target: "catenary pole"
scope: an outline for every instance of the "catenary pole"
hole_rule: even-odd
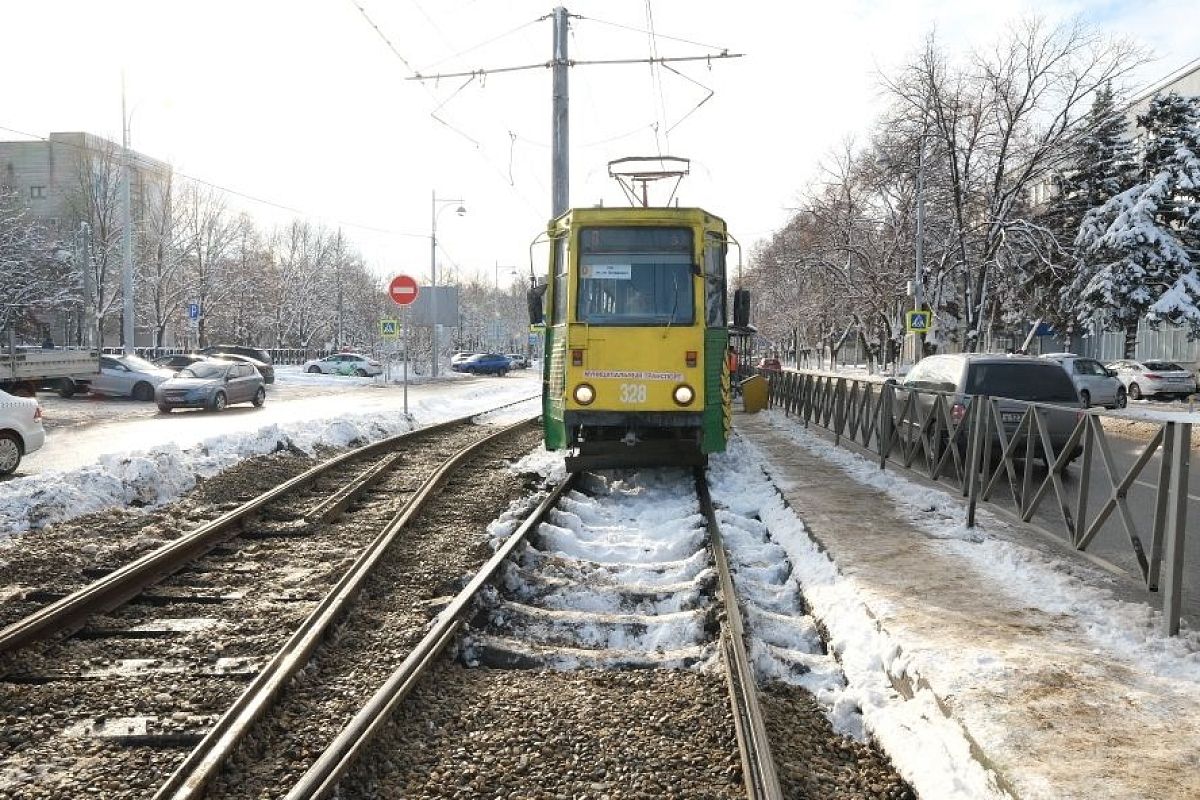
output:
[[[568,10],[560,6],[553,10],[553,96],[552,119],[552,218],[556,218],[569,208],[569,108],[568,85]]]

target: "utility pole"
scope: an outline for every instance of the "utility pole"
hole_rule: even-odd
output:
[[[556,218],[569,208],[569,118],[568,55],[568,17],[566,9],[560,6],[553,10],[553,56],[552,149],[552,208],[551,219]]]
[[[123,296],[123,345],[125,354],[130,355],[134,353],[134,296],[132,234],[131,174],[129,148],[129,128],[126,113],[126,104],[124,75],[122,74],[122,194],[124,209],[123,240],[122,288]]]

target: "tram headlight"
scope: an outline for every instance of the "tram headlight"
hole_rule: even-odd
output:
[[[686,406],[691,404],[695,398],[695,392],[688,384],[682,384],[674,388],[673,394],[673,398],[676,403],[681,406]]]
[[[574,401],[580,405],[589,405],[595,400],[595,391],[593,387],[588,384],[584,383],[576,386],[573,393]]]

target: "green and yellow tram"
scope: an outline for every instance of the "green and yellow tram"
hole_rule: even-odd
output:
[[[726,355],[728,347],[726,257],[730,240],[723,220],[699,208],[572,208],[549,224],[550,251],[548,284],[544,288],[544,302],[530,302],[534,317],[544,314],[543,411],[545,445],[550,450],[573,450],[567,459],[568,469],[705,464],[709,453],[724,451],[731,422],[730,380]]]

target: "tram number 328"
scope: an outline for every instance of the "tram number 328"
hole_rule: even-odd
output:
[[[624,383],[620,385],[619,396],[620,402],[626,404],[638,404],[645,403],[647,399],[647,386],[644,384],[630,383]]]

